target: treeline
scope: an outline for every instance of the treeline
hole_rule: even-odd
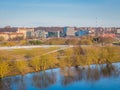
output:
[[[49,68],[54,68],[58,66],[58,64],[57,66],[58,62],[56,58],[57,57],[44,56],[40,56],[38,57],[34,57],[29,60],[22,60],[16,61],[4,60],[0,59],[0,78],[4,78],[6,76],[19,74],[23,75],[29,72],[33,72],[37,71],[36,72],[48,69]]]
[[[77,66],[75,67],[80,66],[84,66],[92,64],[101,64],[106,63],[108,64],[114,62],[118,62],[120,61],[119,57],[120,59],[120,47],[107,46],[105,47],[92,46],[90,47],[85,48],[79,47],[75,47],[71,50],[72,49],[64,51],[64,55],[65,55],[63,59],[61,57],[60,64],[58,64],[62,67],[65,67],[68,66],[66,67]]]
[[[119,62],[120,60],[120,47],[110,46],[103,47],[93,46],[87,47],[83,47],[77,46],[79,47],[76,47],[64,50],[59,51],[59,52],[48,55],[38,55],[33,57],[31,53],[28,58],[28,56],[25,57],[30,59],[15,61],[8,60],[4,58],[0,58],[0,78],[2,78],[6,76],[20,74],[24,75],[25,73],[32,72],[36,72],[52,68],[60,67],[61,68],[67,67],[70,68],[72,66],[79,67],[77,66],[82,66],[84,67],[91,64],[101,64],[106,63],[108,64],[114,62]]]
[[[4,41],[0,43],[0,46],[9,46],[24,45],[89,45],[93,44],[92,38],[88,37],[83,37],[80,39],[79,37],[78,39],[74,38],[73,39],[71,38],[72,39],[68,38],[69,39],[63,38],[55,38],[43,40],[26,40],[12,41]]]
[[[51,38],[40,40],[21,40],[13,41],[15,40],[4,41],[0,43],[0,46],[14,46],[19,45],[17,46],[22,45],[86,45],[99,44],[104,45],[109,44],[114,42],[118,42],[114,39],[109,37],[96,37],[86,36],[82,36],[84,37],[76,38]]]

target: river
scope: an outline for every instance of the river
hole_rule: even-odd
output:
[[[107,64],[99,65],[94,65],[88,66],[84,68],[83,67],[73,68],[75,67],[60,69],[61,68],[47,70],[45,71],[38,72],[34,73],[30,73],[23,76],[22,75],[7,77],[1,80],[0,81],[0,90],[58,90],[79,90],[120,90],[120,63],[112,63],[114,64],[106,65]]]

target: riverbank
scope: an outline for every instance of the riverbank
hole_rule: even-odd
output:
[[[27,69],[25,69],[23,74],[21,74],[21,73],[17,71],[13,72],[10,72],[7,74],[6,75],[4,78],[12,76],[23,75],[23,76],[29,73],[31,73],[40,72],[44,70],[36,71],[31,67],[27,67]],[[52,69],[59,68],[61,67],[55,67],[46,69],[47,70]],[[111,62],[111,64],[116,63],[120,63],[120,61],[116,61],[118,62]],[[79,67],[73,66],[71,66],[77,68]],[[82,66],[84,70],[84,68],[86,67]],[[105,64],[107,63],[103,63],[101,64]],[[90,64],[93,65],[95,64]],[[99,63],[99,65],[100,65],[100,64]],[[87,65],[86,64],[86,66],[87,66]]]
[[[73,47],[63,50],[62,50],[55,52],[47,54],[45,54],[42,56],[40,56],[44,53],[42,52],[47,53],[52,50],[56,50],[56,48],[49,48],[45,49],[41,48],[33,49],[23,50],[25,49],[13,50],[4,50],[0,52],[1,53],[0,56],[0,77],[3,78],[7,76],[12,76],[21,74],[23,75],[27,73],[36,72],[37,72],[49,69],[50,68],[54,68],[59,67],[61,68],[75,66],[81,66],[85,67],[86,65],[90,65],[94,63],[97,64],[109,63],[118,62],[120,61],[119,59],[120,57],[120,47],[114,46],[99,47],[99,46],[82,47],[78,46],[80,47]]]
[[[0,80],[0,84],[1,90],[7,90],[12,89],[19,90],[17,89],[28,90],[36,90],[40,89],[41,90],[45,89],[47,90],[52,89],[50,90],[55,90],[58,88],[63,90],[70,89],[83,89],[83,88],[87,90],[97,89],[98,90],[101,88],[101,90],[110,90],[108,89],[115,90],[119,90],[120,76],[120,63],[113,63],[109,65],[104,64],[100,65],[95,65],[95,64],[88,66],[87,66],[84,68],[80,66],[78,68],[74,67],[61,69],[61,68],[50,69],[43,71],[30,73],[23,75],[25,76],[21,75],[14,76],[3,78],[5,79]],[[108,86],[108,83],[102,83],[104,82],[110,82]],[[100,87],[101,86],[103,87]]]

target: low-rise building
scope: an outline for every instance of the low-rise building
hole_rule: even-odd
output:
[[[101,34],[100,37],[108,37],[115,38],[115,34]]]
[[[49,31],[48,33],[48,37],[54,37],[59,38],[60,36],[60,31]]]
[[[77,36],[85,36],[89,34],[89,31],[87,30],[79,30],[74,34]]]
[[[75,28],[73,27],[64,27],[63,29],[63,33],[61,34],[65,37],[68,37],[75,36]]]
[[[34,28],[26,28],[22,27],[24,28],[18,28],[17,33],[23,33],[24,35],[24,39],[34,38]]]
[[[9,40],[9,38],[10,38],[8,33],[1,32],[0,35],[1,38],[2,36],[3,40]]]
[[[120,28],[117,28],[116,31],[116,37],[120,39]]]
[[[18,37],[23,38],[24,37],[23,33],[7,33],[3,32],[5,33],[0,33],[0,37],[3,37],[4,40],[9,40],[14,39]]]
[[[120,34],[120,28],[117,28],[117,34]]]
[[[5,39],[6,40],[10,39],[11,37],[11,39],[16,37],[16,36],[20,37],[18,36],[22,37],[21,36],[25,39],[29,38],[33,38],[34,36],[34,28],[14,28],[10,27],[6,27],[4,28],[0,28],[1,37],[2,35]]]
[[[48,33],[44,30],[36,30],[34,33],[35,38],[46,38]]]
[[[10,33],[9,36],[10,41],[11,39],[20,38],[24,38],[24,34],[22,33]]]

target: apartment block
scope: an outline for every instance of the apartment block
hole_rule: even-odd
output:
[[[87,30],[79,30],[74,34],[77,36],[85,36],[89,34],[89,31]]]
[[[46,38],[48,33],[44,30],[39,30],[39,29],[34,32],[34,37],[37,38]]]
[[[24,34],[22,33],[0,33],[0,37],[3,37],[5,41],[6,40],[9,40],[14,39],[18,37],[19,37],[23,38],[24,36]]]
[[[48,37],[54,37],[59,38],[60,36],[60,31],[49,31],[48,33]]]
[[[23,33],[24,35],[24,39],[27,39],[35,37],[34,36],[34,28],[26,28],[22,27],[24,28],[18,28],[17,33]]]
[[[73,27],[64,27],[63,30],[63,35],[64,37],[68,37],[75,36],[75,28]]]

